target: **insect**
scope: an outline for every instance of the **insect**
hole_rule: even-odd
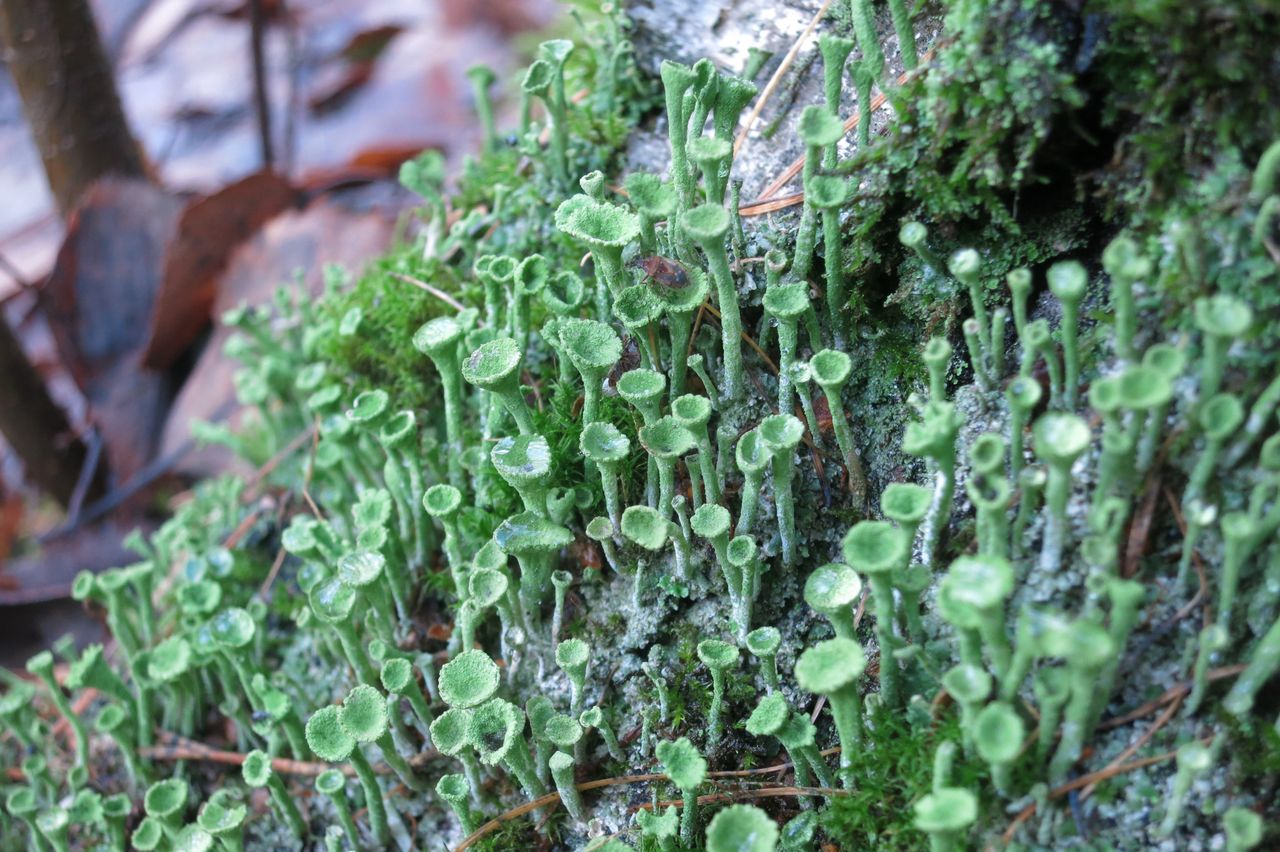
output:
[[[689,285],[689,278],[686,269],[678,262],[668,258],[656,255],[635,258],[631,263],[632,267],[641,269],[649,280],[660,286],[670,289],[683,289]]]

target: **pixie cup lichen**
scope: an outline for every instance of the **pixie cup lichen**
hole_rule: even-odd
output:
[[[866,659],[862,647],[855,641],[841,636],[818,643],[808,649],[798,658],[795,668],[795,677],[800,687],[808,692],[826,697],[831,708],[841,745],[841,764],[844,787],[851,789],[855,781],[848,769],[853,765],[853,754],[862,744],[862,706],[858,682],[866,666]]]

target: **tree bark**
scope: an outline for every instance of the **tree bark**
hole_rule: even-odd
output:
[[[17,337],[4,319],[0,318],[0,431],[24,463],[29,480],[65,507],[70,505],[87,456],[86,446],[73,434],[64,412],[51,398],[43,380],[28,360]],[[92,497],[99,491],[102,480],[100,468],[90,483],[85,496]]]
[[[91,182],[106,174],[147,177],[143,157],[130,131],[116,88],[113,74],[87,0],[0,0],[0,39],[8,49],[8,67],[21,97],[24,113],[37,146],[59,211],[66,217]]]

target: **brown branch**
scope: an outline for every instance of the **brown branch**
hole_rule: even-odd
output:
[[[29,130],[42,159],[46,176],[59,212],[67,217],[90,185],[105,175],[117,175],[146,180],[147,176],[143,155],[132,134],[116,87],[114,76],[88,0],[0,0],[0,39],[6,48],[5,63],[20,95]]]
[[[215,749],[204,744],[166,731],[159,731],[157,736],[168,744],[141,748],[139,754],[148,759],[158,761],[181,761],[190,760],[238,767],[246,761],[246,755],[237,752]],[[355,777],[354,767],[349,764],[337,764],[291,760],[283,758],[272,758],[272,769],[278,773],[291,775],[316,776],[331,768],[340,770],[349,777]],[[410,760],[411,765],[417,766],[439,757],[440,753],[432,748],[413,756]],[[374,771],[381,774],[391,774],[393,770],[385,762],[374,765]]]

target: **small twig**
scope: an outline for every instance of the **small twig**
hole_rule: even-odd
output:
[[[818,787],[802,787],[786,786],[739,790],[730,792],[704,795],[697,798],[698,805],[711,804],[753,798],[767,798],[783,796],[787,797],[818,795],[829,797],[851,795],[849,790]],[[668,800],[658,802],[657,808],[664,808],[669,806],[682,807],[682,800]],[[641,810],[650,810],[654,808],[653,803],[644,803],[633,808],[633,812]]]
[[[480,826],[455,848],[453,852],[463,852],[473,844],[505,823],[538,809],[560,802],[559,794],[554,792],[508,810]],[[645,774],[608,778],[579,783],[575,786],[579,791],[584,792],[600,788],[666,780],[667,775],[658,773]],[[828,791],[823,788],[802,788],[786,787],[752,791],[757,798],[762,793],[770,792],[774,795],[809,795],[815,792],[822,795],[841,795],[845,791]],[[751,770],[719,771],[708,773],[710,777],[735,777],[770,774],[791,767],[790,762]],[[839,752],[838,747],[821,752],[824,756]]]
[[[246,481],[244,492],[247,496],[242,499],[246,502],[254,497],[261,484],[285,459],[311,439],[315,428],[313,424],[294,438],[277,452],[254,472]]]
[[[462,311],[466,309],[457,299],[441,290],[419,279],[396,272],[387,273],[392,277],[402,281],[416,286],[434,296],[452,307],[458,311]]]
[[[97,471],[103,445],[103,441],[99,430],[91,425],[86,436],[87,452],[69,502],[67,514],[68,518],[68,523],[73,524],[77,522],[89,489],[94,480],[94,475]]]
[[[1197,608],[1208,592],[1206,569],[1198,551],[1193,546],[1191,556],[1193,565],[1197,573],[1199,584],[1198,590],[1191,600],[1176,612],[1166,624],[1161,626],[1161,632],[1170,628]],[[1177,501],[1167,484],[1163,489],[1164,495],[1183,538],[1187,536],[1187,526]]]
[[[822,5],[793,44],[769,80],[753,107],[739,133],[734,145],[733,152],[736,157],[747,140],[751,129],[759,117],[765,104],[780,84],[783,77],[793,64],[801,49],[832,4],[833,0],[824,0]]]
[[[1159,697],[1121,716],[1103,721],[1098,726],[1099,732],[1124,725],[1148,715],[1163,706],[1189,693],[1193,687],[1193,682],[1184,682],[1171,687]],[[1245,663],[1210,670],[1206,675],[1209,682],[1233,677],[1245,670]]]
[[[160,761],[180,761],[191,760],[226,765],[238,766],[244,763],[247,756],[237,752],[215,749],[204,744],[167,731],[157,731],[158,737],[169,744],[140,748],[139,753],[148,759]],[[349,764],[337,764],[291,760],[283,758],[272,758],[272,768],[278,773],[295,775],[316,776],[333,767],[351,778],[355,776],[354,767]],[[436,758],[441,754],[433,748],[410,757],[410,763],[416,766]],[[394,771],[385,762],[374,765],[375,772],[388,775]]]
[[[749,207],[755,207],[770,199],[800,173],[806,158],[802,155],[794,161],[773,181],[766,187]],[[933,58],[936,47],[924,53],[921,57],[919,66],[914,71],[904,71],[896,80],[896,86],[902,86],[914,75],[922,73],[927,67],[927,63]],[[856,127],[860,118],[860,108],[844,121],[844,130],[847,134]],[[886,102],[886,96],[883,91],[873,97],[869,105],[870,112],[878,111]],[[798,203],[803,199],[803,193],[790,197],[791,201],[786,206]],[[771,210],[761,210],[750,214],[743,212],[742,215],[759,215]]]
[[[692,356],[696,338],[706,312],[709,307],[709,302],[704,301],[699,307],[695,320],[690,332],[688,344],[686,351],[686,357]]]
[[[1171,750],[1158,755],[1107,768],[1075,778],[1050,792],[1049,798],[1054,799],[1060,798],[1075,790],[1121,775],[1176,758],[1177,750]],[[1002,842],[1007,845],[1012,839],[1018,827],[1035,813],[1036,807],[1033,802],[1020,812],[1001,837]],[[1201,742],[1208,743],[1210,739],[1206,738]],[[988,849],[995,848],[989,844]]]
[[[223,546],[229,549],[235,548],[257,521],[264,510],[264,506],[260,504],[254,506],[228,535],[223,542]]]
[[[803,203],[804,192],[798,192],[781,198],[764,201],[758,200],[739,209],[740,216],[746,218],[764,215],[798,205]]]
[[[762,358],[766,365],[775,376],[779,374],[779,370],[777,366],[749,334],[744,330],[740,332],[741,339],[745,342]],[[718,310],[708,303],[704,303],[703,308],[713,316],[717,321],[721,321],[721,315]]]
[[[1167,724],[1182,703],[1182,696],[1177,696],[1153,724],[1111,761],[1103,770],[1113,769],[1122,764],[1136,753],[1151,740],[1156,733]],[[1081,799],[1087,798],[1093,793],[1097,785],[1095,781],[1084,788],[1081,794]]]
[[[312,432],[312,443],[305,468],[301,491],[302,496],[308,505],[315,518],[322,521],[325,519],[313,499],[309,491],[312,481],[314,472],[315,456],[318,445],[319,435],[319,417],[313,421]]]
[[[266,20],[263,0],[249,0],[250,39],[253,83],[254,112],[258,128],[260,148],[263,168],[267,171],[272,171],[274,166],[274,150],[271,125],[272,125],[270,106],[267,90],[264,44]]]

